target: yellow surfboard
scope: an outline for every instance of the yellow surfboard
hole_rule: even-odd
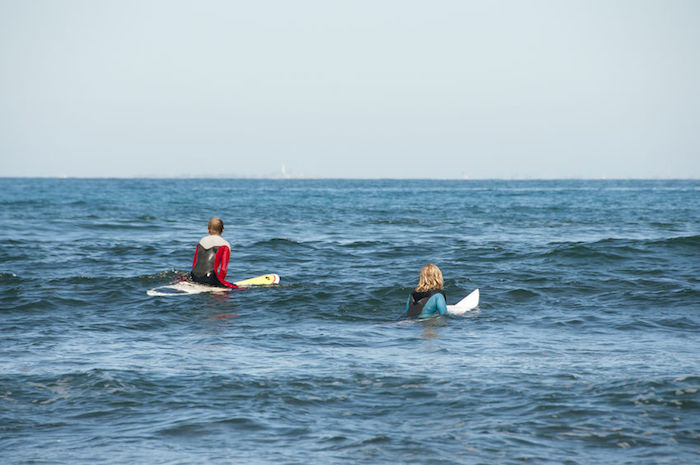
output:
[[[239,281],[232,283],[240,287],[246,287],[278,284],[280,281],[280,277],[276,274],[267,274]]]

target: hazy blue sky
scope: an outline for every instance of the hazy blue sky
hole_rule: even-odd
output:
[[[36,1],[0,0],[0,176],[277,176],[284,164],[289,173],[313,177],[542,178],[640,178],[700,178],[700,1],[587,0],[581,1],[361,1],[298,0],[290,1]]]

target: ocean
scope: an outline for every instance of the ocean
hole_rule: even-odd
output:
[[[615,464],[698,464],[700,455],[700,180],[595,180],[529,181],[166,179],[5,179],[0,181],[0,462],[4,464]],[[195,247],[212,216],[222,217],[232,250],[228,278],[233,281],[271,272],[281,275],[280,285],[218,294],[150,298],[145,291],[171,282],[190,270]],[[407,297],[426,263],[438,264],[444,275],[447,300],[451,305],[478,287],[481,294],[480,307],[466,314],[419,321],[400,318]]]

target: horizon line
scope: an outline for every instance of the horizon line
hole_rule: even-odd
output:
[[[4,176],[0,175],[0,179],[78,179],[93,180],[102,179],[106,180],[113,179],[126,180],[130,179],[157,180],[270,180],[274,181],[299,180],[337,180],[360,181],[377,181],[381,180],[404,181],[418,180],[423,181],[551,181],[621,181],[628,180],[651,181],[693,181],[700,180],[700,177],[689,177],[685,178],[677,177],[549,177],[545,178],[529,177],[497,177],[471,178],[413,177],[400,178],[384,177],[373,177],[369,178],[359,177],[325,177],[303,176],[272,176],[212,175],[191,176],[189,175],[167,176],[143,175],[133,176],[94,176],[42,175]]]

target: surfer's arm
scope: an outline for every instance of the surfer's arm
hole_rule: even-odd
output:
[[[220,283],[229,288],[239,289],[239,287],[225,280],[227,273],[227,269],[230,257],[230,249],[225,246],[221,246],[217,251],[215,258],[215,272]]]
[[[445,297],[441,294],[437,294],[436,297],[438,297],[436,301],[436,308],[440,316],[441,315],[445,315],[448,313],[447,310],[447,306]]]
[[[193,261],[192,268],[194,268],[196,264],[198,255],[199,244],[197,244],[197,245],[194,256]]]
[[[441,293],[437,293],[431,297],[425,305],[418,318],[428,318],[439,315],[443,315],[447,314],[447,310],[445,298]]]
[[[405,308],[402,315],[405,316],[408,314],[408,311],[410,303],[411,296],[409,295],[407,299]]]
[[[230,249],[225,246],[221,246],[217,251],[215,258],[215,262],[214,267],[218,278],[223,281],[226,277],[227,273],[227,269],[230,256]]]

